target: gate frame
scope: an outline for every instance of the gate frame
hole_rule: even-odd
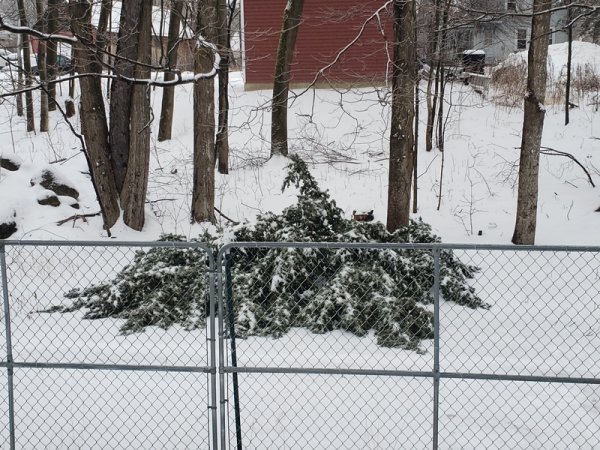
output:
[[[506,245],[453,244],[435,243],[426,244],[418,243],[346,243],[310,242],[232,242],[220,247],[216,257],[216,267],[218,275],[217,292],[218,299],[219,379],[220,428],[222,450],[230,448],[226,435],[228,430],[226,408],[227,402],[225,374],[230,373],[237,378],[237,373],[276,373],[332,375],[377,375],[395,377],[429,378],[433,380],[432,431],[432,449],[439,450],[439,400],[440,380],[445,379],[540,382],[571,384],[587,384],[600,385],[600,373],[598,378],[549,377],[543,376],[458,372],[440,372],[440,256],[442,250],[484,251],[537,252],[541,253],[552,252],[600,253],[600,246]],[[434,259],[434,284],[432,288],[434,313],[433,321],[434,333],[433,343],[434,347],[433,366],[431,371],[412,371],[353,369],[254,367],[246,367],[226,366],[223,359],[226,351],[225,339],[224,314],[223,271],[228,265],[227,259],[230,250],[238,248],[281,249],[286,248],[343,249],[372,249],[423,250],[430,251]],[[236,450],[242,450],[242,442],[241,429],[236,432]],[[234,405],[236,417],[236,427],[240,422],[238,405]],[[235,343],[235,334],[232,338]]]
[[[206,373],[209,378],[206,387],[209,418],[208,442],[213,449],[218,449],[217,390],[216,367],[216,331],[215,327],[216,313],[216,289],[215,285],[216,271],[213,249],[207,243],[193,242],[159,241],[44,241],[37,240],[21,241],[0,240],[0,282],[2,286],[2,297],[6,337],[7,357],[5,362],[0,361],[0,369],[6,368],[8,376],[8,387],[10,450],[16,450],[16,440],[14,416],[14,397],[13,374],[14,368],[29,368],[103,370],[125,371]],[[207,318],[207,329],[205,333],[208,340],[206,366],[172,366],[148,365],[68,363],[15,362],[13,358],[9,291],[8,286],[9,280],[7,272],[6,247],[61,247],[82,248],[86,247],[107,248],[129,248],[141,250],[159,248],[202,249],[208,261],[207,271],[209,280],[209,314]]]

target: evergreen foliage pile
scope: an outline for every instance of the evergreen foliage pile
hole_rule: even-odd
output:
[[[124,334],[142,331],[148,326],[158,326],[165,329],[176,323],[183,325],[187,329],[204,327],[208,309],[208,297],[207,254],[200,248],[155,247],[146,252],[142,250],[136,252],[133,262],[122,269],[112,281],[82,289],[74,289],[66,293],[64,297],[75,300],[71,305],[53,307],[45,312],[70,312],[85,308],[84,319],[116,318],[126,319],[121,329]],[[160,240],[178,242],[186,241],[183,237],[175,235],[164,235]]]
[[[415,248],[406,249],[326,248],[243,248],[233,248],[225,260],[231,269],[231,287],[236,336],[243,337],[255,335],[280,337],[294,327],[304,327],[318,334],[342,329],[362,337],[373,329],[380,346],[419,350],[421,340],[433,338],[432,290],[434,282],[434,259],[431,250]],[[136,254],[134,262],[128,266],[110,283],[68,293],[75,303],[62,311],[86,308],[86,318],[117,317],[127,319],[122,331],[127,332],[139,331],[152,324],[165,328],[176,322],[190,329],[203,325],[207,313],[207,295],[206,256],[201,250],[166,248],[158,248]],[[216,247],[226,235],[235,241],[269,242],[392,243],[440,243],[428,225],[419,220],[394,233],[389,233],[381,223],[366,223],[347,220],[326,191],[321,190],[302,159],[293,156],[282,189],[295,186],[299,191],[297,204],[287,208],[280,214],[267,213],[259,216],[255,223],[236,226],[220,236],[204,236],[202,240]],[[470,308],[487,307],[468,284],[478,268],[461,263],[449,250],[442,250],[440,260],[440,291],[444,299]],[[170,240],[182,240],[176,236],[166,236]]]

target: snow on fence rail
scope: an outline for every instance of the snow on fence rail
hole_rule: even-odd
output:
[[[3,241],[0,245],[3,315],[0,330],[0,447],[5,448],[360,448],[599,448],[600,438],[600,248],[484,246],[429,244],[381,244],[237,243],[225,245],[214,255],[210,246],[198,243],[72,243]],[[456,270],[466,272],[465,285],[456,276]]]

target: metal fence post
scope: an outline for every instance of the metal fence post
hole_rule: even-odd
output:
[[[433,449],[438,450],[439,426],[439,395],[440,373],[440,365],[439,361],[440,357],[440,284],[440,248],[433,248],[434,266],[434,283],[433,287],[434,307],[434,356],[433,379],[433,385],[434,389],[433,396]]]
[[[7,353],[7,357],[6,361],[8,382],[7,381],[8,392],[10,448],[11,450],[15,450],[15,429],[14,406],[13,367],[13,361],[11,335],[11,330],[10,311],[8,289],[8,282],[6,260],[5,245],[0,245],[0,268],[2,284],[2,291],[4,310]]]
[[[229,255],[225,254],[225,261],[226,288],[227,312],[231,344],[231,359],[232,367],[237,367],[237,355],[235,329],[235,323],[233,307],[233,291],[231,271],[231,263]],[[234,407],[236,434],[236,438],[237,450],[242,450],[241,419],[240,411],[239,390],[238,373],[234,371],[232,375],[233,381]]]
[[[217,307],[218,321],[218,362],[219,384],[219,391],[220,439],[220,448],[225,450],[226,432],[226,411],[225,388],[224,360],[225,350],[224,337],[223,284],[223,276],[222,271],[223,267],[222,254],[222,250],[220,250],[217,256],[216,264],[217,274],[217,299],[218,303]]]
[[[216,357],[216,332],[215,328],[216,312],[215,303],[216,305],[215,276],[215,263],[211,253],[208,253],[209,263],[209,300],[210,310],[209,314],[210,328],[210,332],[209,336],[210,342],[210,352],[211,380],[210,384],[211,394],[211,402],[212,432],[213,449],[218,450],[218,435],[217,408],[217,390]]]

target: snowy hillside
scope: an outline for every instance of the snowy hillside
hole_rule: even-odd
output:
[[[228,367],[230,353],[211,353],[213,321],[197,314],[198,328],[149,320],[183,304],[180,300],[198,300],[206,307],[206,296],[189,290],[167,291],[162,275],[182,273],[167,264],[139,270],[160,281],[148,293],[125,282],[121,286],[152,299],[165,293],[164,311],[140,302],[144,329],[123,334],[124,316],[88,320],[65,294],[104,284],[111,293],[120,271],[135,259],[135,249],[126,246],[10,246],[6,251],[13,358],[30,366],[16,367],[14,380],[17,448],[181,448],[210,446],[210,414],[224,413],[230,425],[226,438],[233,442],[233,406],[231,387],[226,384],[227,411],[210,391],[211,376],[202,370],[221,358]],[[591,449],[600,447],[600,394],[597,384],[547,383],[545,377],[586,378],[595,382],[600,371],[599,259],[597,253],[478,250],[454,250],[452,256],[481,270],[467,283],[487,306],[470,308],[442,298],[439,307],[439,369],[455,377],[440,380],[439,435],[441,448]],[[255,333],[237,341],[237,367],[249,370],[239,374],[242,430],[246,448],[404,448],[432,448],[434,383],[429,373],[436,364],[434,338],[423,338],[418,350],[378,345],[374,325],[360,335],[343,328],[314,332],[294,325],[279,338]],[[502,106],[494,87],[485,98],[463,83],[449,84],[445,152],[425,152],[423,113],[418,158],[418,213],[445,242],[509,243],[514,227],[522,109]],[[12,98],[0,103],[0,223],[13,223],[17,230],[9,239],[107,240],[78,138],[58,113],[52,113],[50,134],[26,134],[24,119],[17,117]],[[315,90],[294,100],[289,115],[291,149],[310,163],[311,172],[349,219],[353,210],[374,210],[375,221],[386,221],[389,113],[384,89],[364,89],[349,91]],[[220,222],[253,220],[261,211],[279,212],[297,200],[294,190],[280,191],[289,159],[269,158],[270,116],[268,91],[244,92],[240,72],[231,75],[231,174],[217,176],[216,205]],[[192,86],[177,87],[173,137],[170,142],[153,142],[145,229],[138,234],[119,222],[111,231],[117,240],[153,240],[163,233],[179,233],[194,239],[209,225],[190,224],[192,169]],[[541,155],[537,244],[600,245],[600,196],[579,164],[563,156]],[[586,169],[595,184],[600,184],[600,116],[597,91],[574,99],[579,106],[571,111],[571,123],[565,127],[561,104],[549,102],[542,144],[545,148],[570,153]],[[232,289],[235,302],[253,289],[271,295],[282,280],[252,261],[257,277]],[[107,365],[176,366],[179,371],[93,370]],[[326,279],[307,269],[306,298],[323,288]],[[378,292],[369,279],[358,300],[368,299]],[[0,396],[0,417],[9,417],[6,388]],[[154,118],[158,118],[162,91],[153,91]],[[578,63],[594,61],[596,48],[578,55]],[[317,252],[305,251],[303,256],[331,268]],[[417,371],[419,376],[386,376],[387,371]],[[416,290],[413,277],[406,281],[406,299]],[[304,270],[311,265],[296,263],[287,275],[296,278],[295,265]],[[1,370],[0,386],[8,385],[8,371]],[[528,381],[509,381],[501,377],[537,377]],[[203,255],[198,273],[209,275]],[[366,259],[367,273],[373,279],[373,261]],[[6,420],[0,423],[0,437],[7,437]],[[492,380],[475,379],[479,373],[498,377]],[[380,374],[349,374],[353,371],[375,370]],[[90,365],[76,370],[64,368],[70,364]],[[299,374],[282,373],[291,368],[307,371]],[[64,84],[58,91],[64,101],[67,90]],[[562,53],[561,46],[552,47],[551,55]],[[7,334],[0,326],[0,343]],[[77,115],[72,127],[81,129]],[[433,304],[418,305],[431,312]],[[66,220],[76,214],[90,217]],[[333,374],[316,374],[322,368]],[[4,92],[12,86],[0,83]]]
[[[509,243],[513,230],[516,206],[516,185],[522,116],[521,108],[500,106],[458,82],[448,86],[450,93],[446,131],[446,152],[424,152],[424,113],[421,115],[421,141],[418,160],[418,213],[446,242]],[[289,115],[291,148],[312,163],[312,169],[321,186],[327,187],[349,218],[353,210],[374,210],[375,220],[386,221],[389,107],[383,104],[384,90],[363,89],[344,92],[321,90],[307,92],[293,102]],[[23,162],[18,171],[0,170],[0,217],[14,217],[18,228],[12,239],[98,239],[106,236],[98,216],[57,226],[56,222],[76,214],[93,214],[99,211],[78,140],[58,113],[52,113],[50,134],[25,133],[24,119],[16,116],[14,100],[9,98],[0,105],[0,156]],[[280,192],[287,160],[280,158],[269,159],[270,120],[269,91],[244,92],[240,72],[231,75],[231,175],[217,175],[216,207],[234,221],[252,220],[259,211],[280,211],[296,199],[292,192]],[[192,171],[192,88],[188,85],[177,88],[173,141],[159,143],[153,138],[146,225],[142,233],[133,232],[120,222],[112,230],[116,239],[151,240],[166,232],[175,232],[191,237],[197,236],[204,226],[189,224]],[[541,155],[537,244],[600,244],[600,213],[594,211],[600,206],[600,196],[579,166],[565,157]],[[556,104],[548,107],[542,146],[570,153],[587,169],[596,184],[600,183],[600,115],[597,95],[572,100],[580,106],[571,111],[571,123],[564,127],[562,105]],[[45,170],[49,169],[78,189],[79,197],[75,199],[59,196],[60,206],[39,205],[38,201],[52,193],[31,181]],[[591,44],[575,43],[576,64],[600,64],[600,47]],[[552,65],[558,70],[563,61],[564,44],[551,46]],[[159,116],[161,90],[153,91],[154,118]],[[80,129],[77,115],[73,120],[74,129]],[[66,96],[66,86],[61,86],[59,93]],[[437,209],[441,181],[441,207]],[[224,226],[228,220],[218,216]],[[1,90],[11,89],[4,83]]]

